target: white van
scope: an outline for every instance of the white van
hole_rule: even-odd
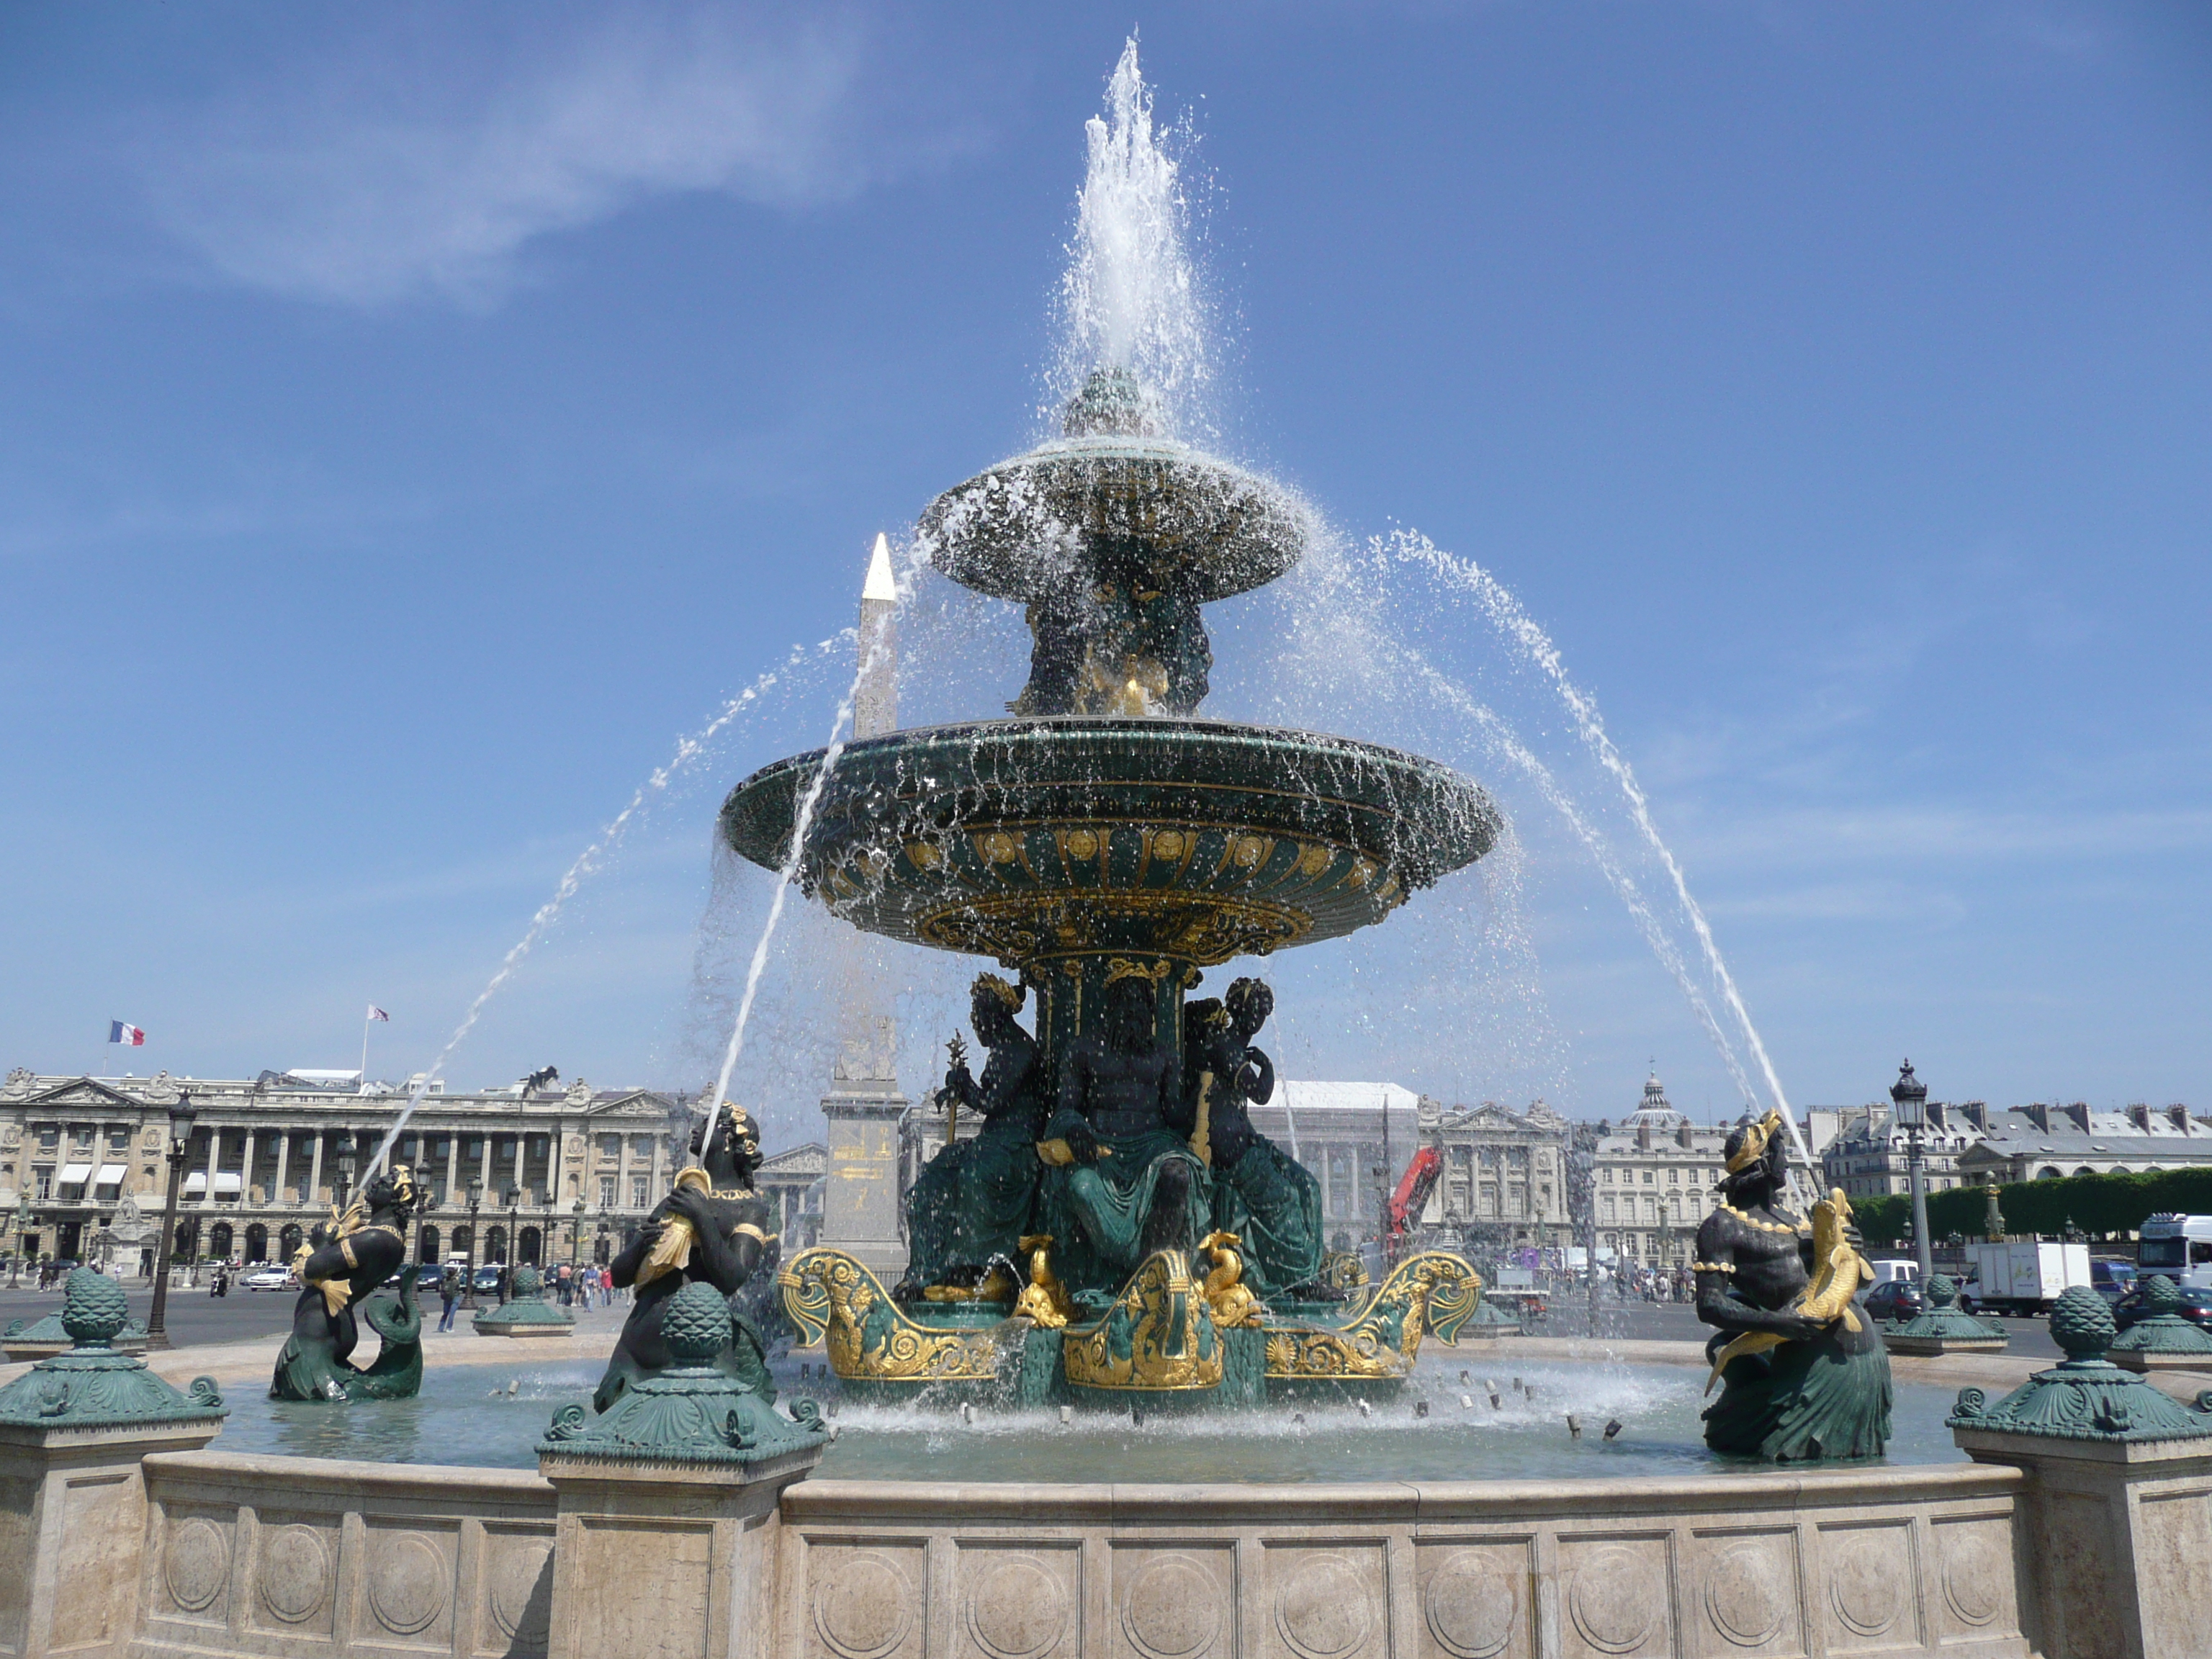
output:
[[[2172,1279],[2177,1285],[2212,1289],[2212,1216],[2163,1212],[2149,1217],[2140,1228],[2137,1261],[2140,1273],[2158,1273]]]

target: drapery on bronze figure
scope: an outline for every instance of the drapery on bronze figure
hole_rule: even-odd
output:
[[[596,1412],[610,1410],[633,1380],[666,1369],[672,1358],[659,1329],[668,1301],[689,1282],[709,1282],[726,1297],[734,1295],[761,1265],[771,1242],[769,1206],[752,1187],[761,1155],[757,1127],[743,1109],[726,1100],[694,1129],[689,1146],[695,1163],[678,1173],[670,1192],[610,1267],[616,1285],[634,1288],[634,1304],[592,1401]],[[771,1404],[775,1398],[762,1339],[749,1319],[733,1314],[731,1337],[713,1363]]]
[[[1813,1228],[1780,1202],[1787,1183],[1789,1143],[1780,1112],[1771,1110],[1760,1121],[1740,1125],[1726,1141],[1723,1203],[1698,1227],[1695,1263],[1699,1318],[1717,1329],[1706,1349],[1724,1392],[1704,1413],[1707,1445],[1717,1453],[1773,1462],[1879,1455],[1889,1436],[1892,1389],[1887,1352],[1871,1319],[1854,1300],[1867,1275],[1840,1191],[1816,1206]]]
[[[1035,1149],[1046,1113],[1038,1042],[1016,1019],[1026,999],[1025,988],[994,974],[984,973],[971,986],[970,1024],[988,1056],[979,1084],[957,1054],[938,1096],[948,1110],[948,1142],[925,1165],[906,1201],[910,1264],[893,1297],[912,1303],[935,1291],[972,1292],[985,1300],[1003,1300],[1015,1295],[1018,1258],[1042,1170]],[[981,1115],[980,1133],[965,1142],[951,1139],[952,1115],[962,1105]]]

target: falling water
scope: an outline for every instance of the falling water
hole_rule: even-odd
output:
[[[710,1112],[727,1094],[731,1077],[741,1054],[748,1025],[775,933],[803,859],[806,838],[821,797],[845,745],[847,729],[863,685],[889,647],[890,630],[878,631],[837,708],[827,745],[796,813],[789,851],[778,872],[767,916],[752,952],[737,1013],[712,1094],[707,1097],[702,1109]],[[912,584],[897,583],[897,592],[903,597]]]
[[[1369,543],[1376,560],[1415,564],[1474,599],[1488,620],[1540,670],[1571,717],[1580,738],[1620,788],[1638,830],[1666,872],[1698,943],[1702,955],[1764,1078],[1771,1100],[1783,1113],[1801,1157],[1806,1153],[1778,1073],[1681,867],[1656,827],[1646,796],[1626,759],[1610,739],[1593,700],[1566,675],[1559,648],[1506,588],[1477,562],[1447,553],[1415,530],[1401,530]]]
[[[1054,414],[1095,367],[1115,366],[1133,372],[1156,401],[1154,413],[1168,431],[1189,430],[1212,378],[1212,331],[1205,291],[1188,248],[1190,203],[1182,167],[1154,125],[1152,94],[1139,72],[1137,40],[1131,38],[1108,82],[1104,112],[1086,122],[1087,167],[1056,306],[1061,337],[1051,380],[1049,413]]]
[[[634,793],[631,799],[566,870],[551,896],[537,910],[524,934],[509,951],[493,975],[469,1006],[457,1028],[429,1066],[413,1080],[406,1103],[378,1147],[369,1166],[372,1172],[381,1168],[425,1093],[478,1021],[486,1006],[508,981],[574,894],[616,849],[633,820],[706,751],[715,738],[776,685],[781,677],[805,661],[805,648],[795,647],[782,665],[769,671],[727,702],[705,726],[679,740],[668,763],[655,769]],[[812,647],[817,657],[856,636],[850,629]]]

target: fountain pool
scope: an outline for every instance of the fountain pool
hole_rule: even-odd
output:
[[[1424,1354],[1400,1398],[1364,1414],[1352,1402],[1133,1421],[1127,1413],[1078,1410],[1063,1424],[1056,1410],[975,1412],[972,1422],[939,1407],[838,1403],[840,1433],[816,1473],[824,1478],[975,1482],[1296,1483],[1316,1481],[1556,1478],[1644,1480],[1741,1471],[1709,1455],[1700,1441],[1698,1371],[1679,1366],[1553,1363],[1462,1352]],[[416,1400],[359,1403],[343,1412],[234,1395],[218,1449],[391,1463],[536,1468],[535,1446],[559,1406],[587,1401],[602,1368],[596,1360],[523,1367],[477,1365],[432,1368]],[[1954,1462],[1961,1458],[1943,1424],[1955,1390],[1899,1383],[1889,1464]],[[775,1367],[780,1398],[836,1401],[836,1383],[799,1380],[793,1363]],[[1582,1438],[1571,1438],[1565,1419],[1571,1412],[1583,1421]],[[1623,1431],[1609,1443],[1602,1431],[1617,1419]],[[1492,1382],[1502,1404],[1488,1403]],[[1534,1398],[1512,1388],[1517,1376]]]

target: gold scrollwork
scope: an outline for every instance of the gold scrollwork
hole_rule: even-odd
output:
[[[824,1340],[831,1368],[842,1380],[922,1383],[951,1381],[993,1381],[997,1374],[1000,1328],[939,1330],[919,1323],[899,1310],[874,1274],[859,1261],[831,1248],[805,1250],[779,1273],[776,1282],[784,1306],[805,1345]]]
[[[1312,916],[1285,904],[1204,891],[1098,890],[1072,896],[1062,890],[977,896],[920,915],[915,930],[930,945],[1023,963],[1046,953],[1048,929],[1056,923],[1074,939],[1094,939],[1118,927],[1139,922],[1174,956],[1206,966],[1214,966],[1243,954],[1265,954],[1294,943],[1312,930]]]
[[[1148,1257],[1121,1290],[1104,1317],[1092,1326],[1067,1330],[1063,1345],[1063,1366],[1067,1382],[1076,1387],[1134,1391],[1186,1391],[1211,1389],[1220,1385],[1224,1369],[1223,1348],[1203,1287],[1192,1279],[1188,1261],[1181,1251],[1166,1249]]]
[[[1410,1373],[1425,1334],[1433,1334],[1449,1345],[1479,1304],[1482,1280],[1464,1259],[1448,1252],[1424,1252],[1402,1261],[1358,1312],[1338,1327],[1288,1326],[1271,1331],[1266,1347],[1267,1375],[1273,1379],[1396,1378]]]

